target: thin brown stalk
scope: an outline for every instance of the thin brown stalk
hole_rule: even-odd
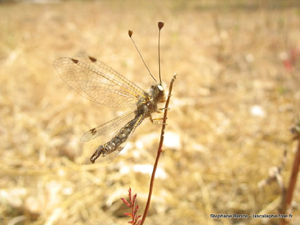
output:
[[[167,117],[167,113],[169,109],[170,108],[168,108],[171,96],[172,88],[173,88],[173,84],[176,78],[177,74],[175,73],[170,83],[169,90],[169,92],[167,100],[165,104],[164,113],[163,119],[161,132],[159,145],[158,147],[157,154],[153,169],[150,182],[148,197],[145,209],[143,215],[140,225],[142,225],[144,222],[147,216],[148,211],[150,206],[151,199],[153,188],[155,177],[155,175],[158,163],[162,150],[163,143]]]
[[[295,188],[299,171],[300,163],[300,137],[299,126],[298,124],[294,130],[293,130],[295,135],[294,139],[297,139],[298,143],[298,144],[295,157],[294,160],[293,167],[291,173],[290,180],[286,193],[286,199],[285,204],[282,208],[282,212],[284,215],[288,211],[291,206],[292,198],[293,200],[293,195]],[[287,223],[286,219],[284,219],[281,221],[281,225],[285,225]]]

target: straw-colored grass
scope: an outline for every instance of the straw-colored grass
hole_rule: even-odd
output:
[[[159,175],[156,180],[149,214],[145,224],[191,225],[196,224],[278,224],[278,220],[252,219],[211,219],[209,214],[231,214],[236,213],[249,215],[262,213],[275,214],[280,202],[280,191],[275,182],[260,189],[257,184],[268,177],[269,168],[281,164],[284,149],[288,150],[286,166],[282,173],[284,182],[287,186],[293,160],[295,144],[291,140],[290,128],[299,116],[300,91],[300,7],[293,1],[263,1],[259,4],[248,1],[163,1],[131,1],[113,1],[61,2],[54,4],[30,4],[20,3],[0,5],[0,139],[1,152],[0,175],[0,224],[126,224],[129,219],[122,214],[128,210],[119,198],[126,198],[129,186],[137,194],[142,214],[147,196],[150,175],[145,165],[153,165],[158,144],[160,127],[147,120],[137,129],[124,151],[110,165],[102,158],[92,165],[88,160],[98,145],[105,143],[110,137],[99,138],[87,143],[80,142],[80,137],[84,132],[113,118],[122,111],[94,104],[83,98],[67,86],[60,78],[53,67],[53,60],[63,56],[72,56],[84,52],[101,60],[146,90],[153,83],[126,33],[128,29],[134,30],[133,36],[146,62],[153,74],[157,75],[157,21],[165,21],[161,41],[163,79],[167,86],[175,71],[179,74],[174,87],[168,117],[165,150],[159,163]],[[294,196],[292,224],[298,224],[300,195],[298,183]]]

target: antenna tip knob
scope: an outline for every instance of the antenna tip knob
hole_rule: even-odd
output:
[[[131,30],[130,31],[129,29],[128,34],[130,38],[133,34],[133,31]]]
[[[163,28],[164,24],[164,22],[163,21],[159,21],[158,24],[158,28],[161,29]]]

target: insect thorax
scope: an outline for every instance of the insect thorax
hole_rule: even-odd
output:
[[[145,114],[145,117],[149,117],[151,113],[156,112],[158,103],[162,103],[165,102],[165,95],[163,87],[159,84],[156,84],[151,86],[149,91],[147,94],[146,92],[144,93],[145,97],[141,97],[137,103],[137,109],[135,113],[137,115]]]

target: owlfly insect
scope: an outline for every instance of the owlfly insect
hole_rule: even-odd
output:
[[[165,96],[164,89],[162,85],[160,69],[160,32],[165,23],[159,21],[158,26],[159,30],[158,45],[159,73],[159,83],[153,76],[144,61],[132,37],[133,32],[129,30],[129,35],[132,41],[148,71],[156,83],[150,87],[148,93],[120,74],[100,61],[93,57],[82,55],[75,58],[62,57],[54,61],[54,66],[61,78],[74,90],[84,97],[96,103],[110,107],[130,107],[131,111],[125,113],[117,117],[112,120],[90,130],[83,135],[81,141],[89,141],[101,135],[105,135],[110,133],[115,132],[111,140],[104,144],[99,146],[89,160],[94,163],[97,158],[101,156],[110,156],[111,161],[124,147],[126,142],[138,126],[142,123],[144,119],[149,117],[153,124],[152,113],[162,111],[158,107],[158,103],[165,102]]]

